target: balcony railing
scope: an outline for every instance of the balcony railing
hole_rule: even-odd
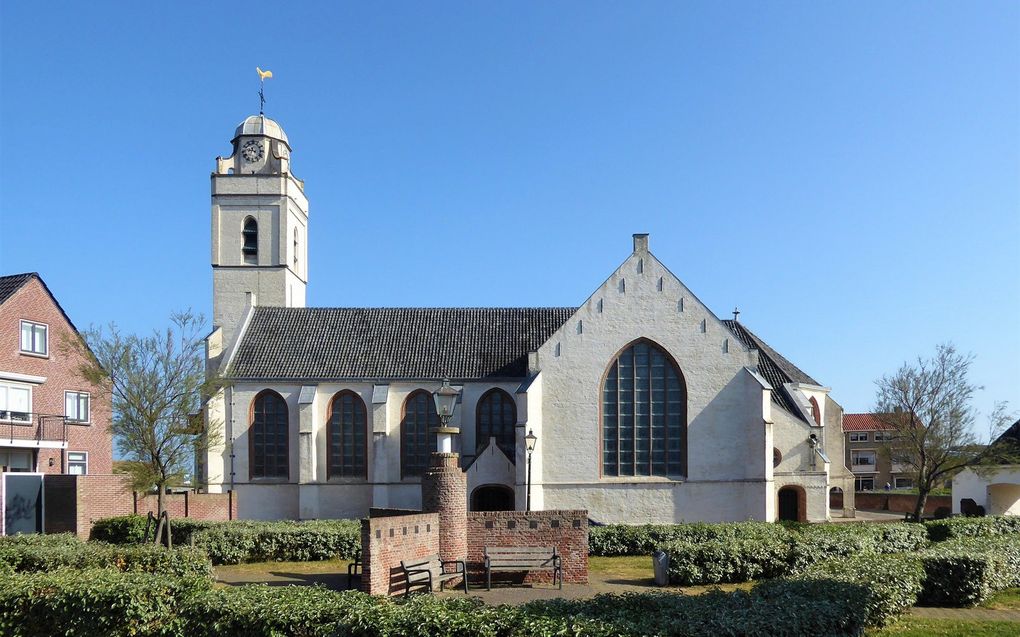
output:
[[[53,415],[28,412],[16,412],[0,410],[0,440],[12,443],[16,441],[30,441],[37,442],[48,441],[67,442],[68,420],[62,415]]]

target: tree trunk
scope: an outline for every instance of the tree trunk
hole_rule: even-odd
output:
[[[926,503],[929,494],[930,488],[921,486],[919,486],[918,498],[917,499],[913,516],[915,522],[921,522]]]
[[[165,507],[164,500],[164,493],[165,489],[163,484],[157,484],[157,516],[161,515],[164,511]]]

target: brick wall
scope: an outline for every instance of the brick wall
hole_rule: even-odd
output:
[[[530,512],[516,511],[486,512],[468,512],[467,519],[468,566],[473,574],[483,573],[483,550],[485,546],[555,546],[561,558],[565,583],[588,583],[588,512],[584,510],[547,510]],[[543,572],[528,574],[501,573],[499,578],[494,574],[493,579],[534,582],[551,580],[551,574]]]
[[[103,518],[133,513],[132,493],[123,475],[88,475],[86,476],[76,476],[78,490],[77,497],[77,532],[80,537],[87,538],[95,521]]]
[[[872,492],[855,492],[855,509],[862,510],[885,511],[903,513],[912,513],[916,504],[916,495]],[[924,515],[933,515],[938,508],[945,507],[951,509],[952,505],[952,497],[946,495],[928,496],[924,511]]]
[[[363,570],[361,587],[363,591],[375,595],[385,595],[402,594],[404,590],[404,580],[401,574],[400,565],[401,560],[425,557],[439,553],[439,515],[435,513],[396,514],[392,512],[376,511],[381,517],[372,517],[362,520],[362,550]]]
[[[217,521],[225,521],[237,519],[237,499],[232,492],[221,494],[198,493],[186,492],[185,493],[164,494],[164,506],[171,518],[186,517],[202,520]],[[133,507],[136,514],[145,515],[149,512],[156,513],[158,509],[158,497],[154,494],[133,494],[134,503]]]
[[[67,348],[64,343],[65,339],[80,338],[39,279],[32,278],[0,306],[0,371],[46,377],[46,382],[31,385],[32,427],[1,425],[2,433],[17,438],[34,438],[38,427],[42,427],[44,439],[62,439],[65,429],[62,419],[65,412],[64,391],[82,391],[90,393],[90,423],[82,425],[68,425],[66,429],[67,451],[84,451],[88,453],[88,474],[112,474],[112,437],[107,428],[110,420],[111,408],[109,398],[78,375],[78,368],[83,361],[80,354]],[[45,324],[48,328],[48,351],[45,357],[20,352],[20,323],[22,319]],[[39,449],[37,456],[37,471],[49,474],[59,474],[66,472],[66,455],[61,449]]]

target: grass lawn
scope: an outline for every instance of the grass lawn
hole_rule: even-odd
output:
[[[682,587],[670,587],[660,588],[655,586],[651,556],[620,556],[618,557],[589,557],[589,568],[590,578],[612,584],[624,584],[634,586],[647,586],[659,590],[678,590],[689,595],[695,595],[703,593],[709,590],[718,589],[725,591],[742,590],[749,590],[754,586],[755,582]]]
[[[880,630],[867,632],[867,637],[1016,637],[1020,625],[1014,622],[984,621],[965,621],[917,618],[906,615],[892,625]]]
[[[981,605],[984,608],[999,610],[1020,610],[1020,588],[1004,589],[997,593]]]
[[[284,572],[298,574],[315,574],[339,572],[346,574],[349,560],[329,560],[325,561],[299,562],[262,562],[234,565],[223,565],[214,567],[217,575],[224,574],[262,574],[274,572]]]

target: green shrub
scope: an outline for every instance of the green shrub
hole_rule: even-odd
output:
[[[78,545],[82,543],[80,538],[71,533],[47,534],[19,534],[11,536],[0,536],[0,547],[12,545],[27,546],[55,546]]]
[[[589,528],[589,554],[595,556],[648,555],[655,550],[678,542],[698,543],[715,540],[758,539],[772,539],[785,538],[789,535],[783,526],[769,523],[757,522],[742,522],[738,523],[688,523],[634,526],[626,525],[609,525]]]
[[[119,546],[98,543],[78,543],[63,545],[0,544],[0,563],[8,566],[10,571],[21,573],[46,572],[62,568],[83,569],[113,568],[122,571],[212,577],[211,561],[202,551],[185,547],[171,550],[155,545]]]
[[[925,574],[920,557],[912,554],[887,554],[864,553],[847,557],[825,560],[812,565],[790,580],[808,582],[825,591],[832,581],[855,585],[845,591],[853,594],[852,605],[863,610],[865,614],[863,621],[866,625],[883,625],[888,619],[914,605],[922,591]]]
[[[962,538],[941,543],[922,554],[922,558],[926,574],[921,602],[927,605],[942,606],[969,606],[982,602],[998,590],[1020,586],[1020,536],[1007,536]]]
[[[787,572],[790,549],[789,541],[779,538],[757,538],[753,539],[735,539],[713,540],[698,542],[676,542],[663,548],[670,555],[669,574],[671,583],[682,585],[698,585],[748,581],[755,579],[776,577]]]
[[[143,542],[147,523],[147,517],[134,514],[101,519],[95,522],[90,533],[90,540],[105,542],[113,544],[134,544]],[[171,539],[175,545],[189,544],[192,536],[196,531],[210,528],[215,525],[224,523],[196,520],[189,518],[171,518]],[[149,531],[154,534],[154,529]]]
[[[1020,534],[1020,516],[993,516],[980,518],[962,517],[956,517],[926,522],[925,524],[930,540],[934,542],[941,542],[955,538],[968,537],[988,537],[1004,535]]]
[[[360,522],[351,520],[314,520],[301,522],[241,522],[219,523],[193,534],[194,545],[207,551],[214,564],[233,564],[264,561],[313,561],[333,559],[352,559],[361,549],[361,535]]]
[[[185,616],[178,614],[178,605],[197,595],[202,594],[211,587],[211,580],[203,577],[175,577],[138,573],[121,573],[111,570],[73,571],[63,570],[57,572],[22,574],[0,578],[0,634],[12,637],[49,637],[53,635],[72,637],[113,636],[184,636]]]
[[[888,524],[843,523],[839,524],[827,524],[801,525],[791,536],[790,564],[792,572],[797,572],[821,560],[850,556],[865,553],[876,553],[881,554],[919,551],[928,545],[926,529],[921,525],[904,523]]]

